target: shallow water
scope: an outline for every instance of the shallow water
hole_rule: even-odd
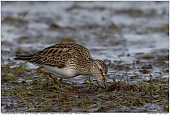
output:
[[[2,23],[1,28],[1,46],[2,58],[5,65],[10,62],[21,63],[14,60],[15,54],[20,53],[32,53],[56,43],[67,42],[75,42],[83,45],[90,50],[93,58],[105,60],[109,67],[109,71],[107,77],[110,83],[115,77],[118,81],[122,75],[128,74],[129,78],[133,78],[132,82],[136,83],[144,79],[148,79],[150,75],[155,78],[163,77],[168,78],[169,76],[169,9],[168,2],[2,2],[1,13],[1,19]],[[70,80],[78,84],[83,83],[85,79],[84,76],[78,76]],[[131,111],[134,109],[125,107],[123,110],[108,110],[110,112],[124,111],[124,110]],[[20,110],[8,110],[2,106],[2,110],[5,112],[13,111],[22,112],[24,108]],[[31,64],[27,64],[27,68],[35,70],[37,67]],[[2,98],[2,105],[9,102]],[[138,77],[134,76],[138,73]],[[163,61],[165,63],[158,63]],[[4,83],[1,84],[6,87]],[[159,111],[163,111],[161,108]],[[146,104],[144,107],[149,105]],[[126,78],[124,78],[125,82]],[[92,108],[91,112],[93,112]]]

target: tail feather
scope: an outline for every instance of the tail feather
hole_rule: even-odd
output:
[[[32,59],[33,55],[15,55],[17,56],[13,59],[18,60],[23,60],[30,61]]]

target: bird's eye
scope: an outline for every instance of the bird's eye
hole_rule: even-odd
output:
[[[98,69],[101,71],[102,73],[102,69]]]

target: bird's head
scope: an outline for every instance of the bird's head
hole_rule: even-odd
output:
[[[101,60],[97,60],[99,59],[95,60],[94,60],[91,68],[92,74],[92,76],[99,78],[104,82],[106,82],[106,77],[108,70],[108,69],[105,63]]]

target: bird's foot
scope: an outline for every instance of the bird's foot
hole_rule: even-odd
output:
[[[61,86],[60,81],[57,80],[57,79],[52,73],[46,72],[40,69],[43,67],[38,67],[40,68],[37,68],[36,72],[41,75],[41,74],[45,75],[45,76],[48,82],[50,76],[51,79],[52,77],[52,79],[55,85],[56,84],[59,86]]]

